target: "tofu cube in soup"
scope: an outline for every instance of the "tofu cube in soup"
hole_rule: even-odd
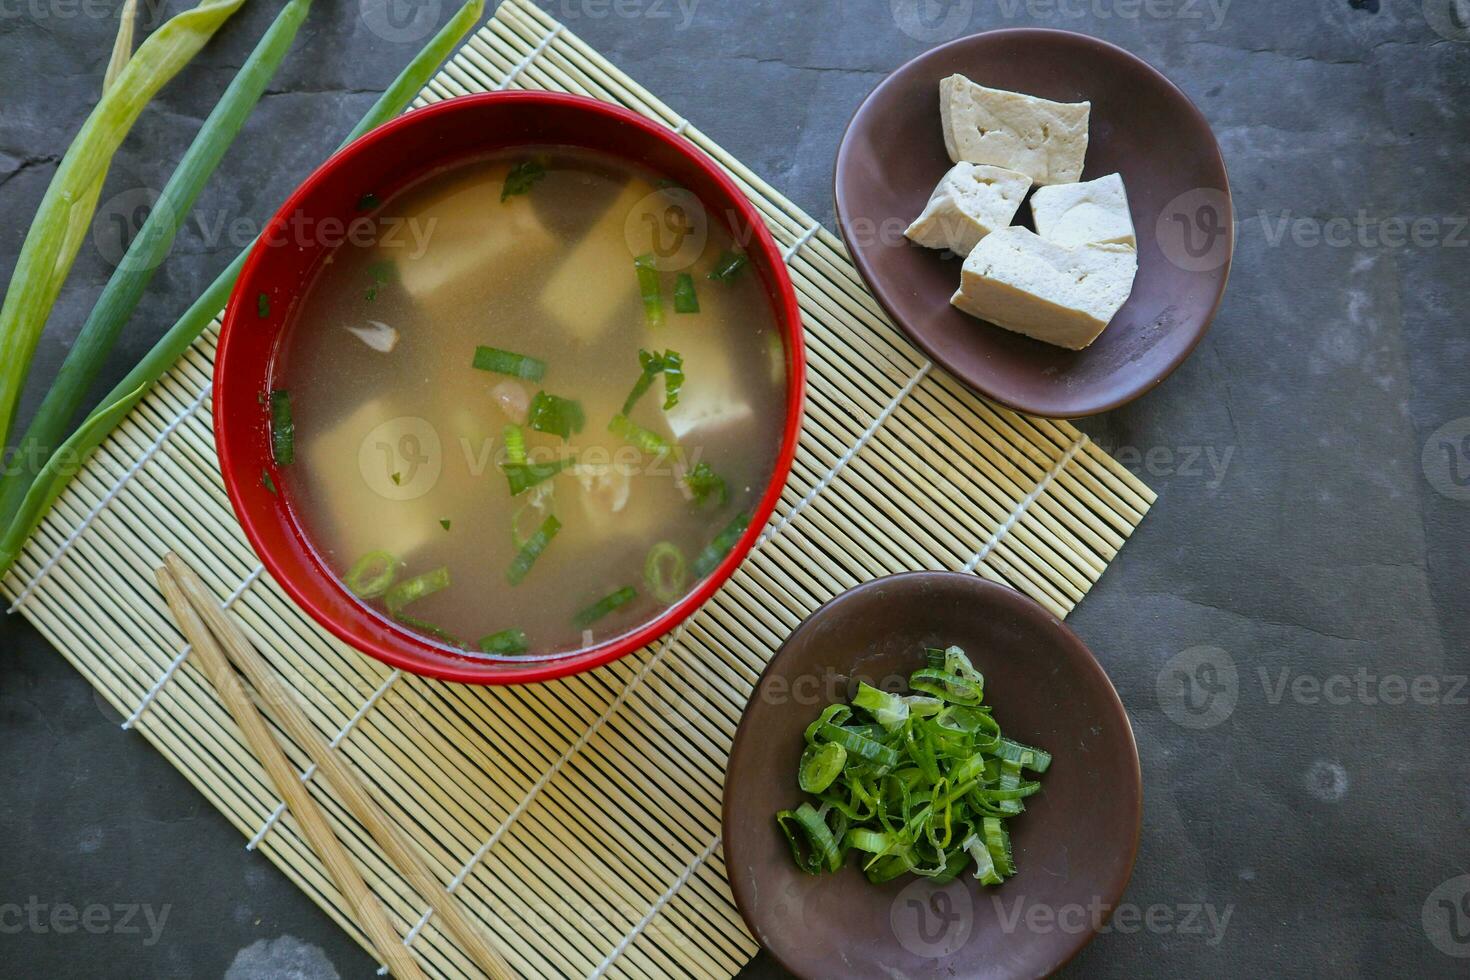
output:
[[[1073,183],[1080,179],[1088,142],[1090,102],[1061,103],[1013,92],[983,87],[956,73],[940,82],[940,108],[945,146],[952,161],[992,165],[1023,173],[1038,185]]]
[[[984,236],[997,229],[1009,226],[1032,183],[1027,175],[999,167],[960,162],[948,171],[934,190],[923,211],[904,233],[917,244],[931,248],[947,248],[960,255],[967,255]]]
[[[964,261],[960,287],[950,301],[960,310],[1009,330],[1068,349],[1079,350],[1088,347],[1105,328],[1130,295],[1137,267],[1136,251],[1125,245],[1084,245],[1069,249],[1048,241],[1022,227],[1010,227],[987,236]]]
[[[405,296],[436,314],[459,312],[464,287],[486,276],[488,270],[503,269],[507,263],[545,263],[556,253],[557,239],[537,216],[532,200],[525,196],[511,196],[492,210],[483,206],[486,190],[471,181],[463,181],[460,187],[431,204],[402,225],[398,247],[380,246],[384,259],[393,260]],[[432,260],[416,253],[432,248]]]
[[[639,236],[647,235],[645,214],[656,215],[659,199],[645,184],[630,181],[557,265],[546,281],[541,297],[541,308],[563,333],[589,343],[600,339],[627,314],[639,291],[633,263],[644,243]]]
[[[1031,207],[1036,231],[1043,239],[1068,247],[1086,244],[1120,244],[1136,248],[1136,239],[1124,183],[1120,175],[1113,173],[1090,181],[1039,188],[1032,198]]]

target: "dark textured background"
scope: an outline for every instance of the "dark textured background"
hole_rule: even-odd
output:
[[[1449,933],[1440,897],[1456,906],[1470,890],[1470,708],[1455,679],[1469,672],[1466,584],[1470,581],[1470,490],[1454,483],[1470,474],[1469,248],[1470,46],[1448,18],[1456,0],[1061,0],[948,0],[915,21],[913,0],[696,2],[688,19],[671,0],[556,0],[545,7],[831,228],[832,155],[850,113],[881,76],[934,41],[996,26],[1059,26],[1098,35],[1131,49],[1172,77],[1211,119],[1230,169],[1241,230],[1233,278],[1213,333],[1169,381],[1139,402],[1082,426],[1160,491],[1158,505],[1070,622],[1105,664],[1134,720],[1145,780],[1144,838],[1127,902],[1160,909],[1138,933],[1102,935],[1067,971],[1073,975],[1465,975],[1470,953],[1470,901]],[[135,734],[127,734],[79,676],[16,616],[0,623],[0,976],[369,977],[372,962]],[[105,372],[109,387],[232,255],[229,221],[260,222],[356,120],[418,44],[384,40],[355,0],[318,0],[295,50],[202,200]],[[5,0],[0,9],[0,275],[5,277],[55,164],[93,102],[114,30],[112,0]],[[269,0],[254,0],[145,113],[114,164],[104,200],[162,184],[215,98],[275,11]],[[5,907],[38,902],[170,905],[162,936],[14,931]],[[34,376],[50,375],[110,269],[104,237],[85,246],[39,351]],[[1177,670],[1208,662],[1226,689],[1202,716],[1175,697]],[[1222,933],[1187,929],[1192,907],[1229,919]],[[1379,232],[1422,218],[1418,243],[1384,242]],[[1439,693],[1403,705],[1396,678]],[[765,958],[748,975],[779,974]],[[1315,242],[1312,229],[1348,234]]]

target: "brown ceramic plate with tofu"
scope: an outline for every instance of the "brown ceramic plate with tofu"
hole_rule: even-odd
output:
[[[938,364],[981,394],[1028,414],[1078,418],[1116,408],[1151,390],[1188,356],[1208,328],[1224,292],[1234,245],[1233,211],[1225,166],[1209,124],[1188,97],[1151,66],[1116,46],[1075,32],[1010,28],[962,38],[931,50],[896,70],[874,90],[855,113],[838,151],[835,175],[836,216],[858,269],[877,300],[908,336]],[[1064,103],[1091,102],[1083,181],[1121,173],[1136,236],[1137,270],[1131,293],[1101,335],[1083,350],[1069,350],[997,327],[960,311],[950,301],[960,283],[962,259],[949,252],[918,246],[903,234],[952,165],[941,124],[940,81],[958,72],[979,85]],[[1030,197],[1017,211],[1014,224],[1031,227]]]

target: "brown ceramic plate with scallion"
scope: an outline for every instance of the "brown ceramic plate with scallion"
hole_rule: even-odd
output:
[[[799,977],[1040,976],[1056,970],[1086,944],[1119,901],[1132,870],[1141,820],[1140,764],[1126,713],[1103,669],[1081,641],[1041,606],[1010,589],[967,574],[918,571],[868,582],[830,601],[793,632],[767,667],[740,721],[726,777],[723,820],[727,869],[737,905],[758,942]],[[833,833],[838,855],[823,849],[813,816]],[[950,823],[928,817],[936,798],[952,813]],[[873,800],[883,800],[886,820],[873,818]],[[947,859],[948,873],[932,874]]]

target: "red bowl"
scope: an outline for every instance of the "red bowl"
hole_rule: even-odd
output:
[[[782,256],[752,204],[721,169],[683,137],[630,111],[584,97],[536,92],[513,92],[469,96],[440,102],[395,119],[343,148],[308,177],[278,211],[246,262],[225,314],[215,362],[213,396],[214,429],[225,488],[246,536],[270,574],[311,617],[356,649],[403,670],[456,682],[496,684],[546,680],[600,666],[654,641],[691,614],[722,585],[750,550],[776,505],[794,457],[804,392],[805,362],[797,300]],[[273,476],[274,490],[266,486],[262,474],[275,472],[269,445],[268,409],[261,405],[277,347],[318,264],[342,238],[327,232],[365,218],[357,209],[365,188],[384,198],[426,174],[456,162],[502,148],[534,144],[578,146],[609,153],[673,179],[696,195],[710,216],[746,245],[751,266],[763,282],[786,345],[787,411],[775,469],[747,529],[726,559],[686,597],[629,633],[553,659],[497,660],[457,651],[400,628],[353,597],[316,554],[299,525],[282,482]],[[261,317],[261,295],[268,298],[268,315]]]

